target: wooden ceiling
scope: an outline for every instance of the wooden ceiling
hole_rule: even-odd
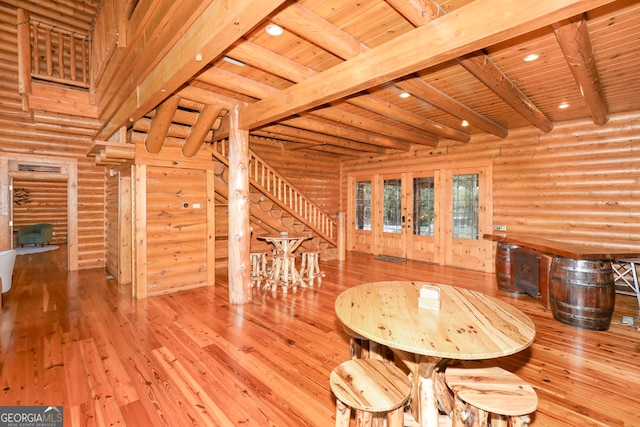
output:
[[[251,135],[281,141],[285,149],[314,149],[342,156],[356,156],[407,150],[414,144],[433,147],[445,139],[467,144],[473,135],[487,132],[503,139],[512,129],[532,125],[547,133],[560,121],[589,118],[602,126],[611,115],[640,109],[640,2],[629,0],[614,1],[528,0],[352,0],[324,0],[262,1],[259,7],[237,7],[231,2],[232,11],[248,15],[220,19],[223,24],[255,22],[248,31],[232,33],[226,28],[211,28],[211,37],[199,52],[196,45],[175,43],[190,58],[200,56],[206,60],[193,66],[160,61],[162,79],[153,83],[144,77],[111,109],[104,109],[104,126],[97,136],[103,140],[127,119],[134,117],[133,131],[147,134],[148,141],[183,135],[182,127],[193,128],[199,115],[205,117],[206,141],[227,137],[228,127],[222,118],[240,102],[240,124],[250,129]],[[78,19],[93,1],[65,1],[71,7],[82,9],[82,14],[60,7],[61,18]],[[150,89],[147,97],[133,106],[124,99],[142,86]],[[173,121],[171,129],[154,136],[154,116]],[[285,29],[277,38],[266,33],[265,28],[273,23]],[[221,5],[221,1],[197,8],[198,13]],[[524,62],[524,56],[535,53],[541,57],[534,62]],[[402,91],[412,95],[402,99]]]

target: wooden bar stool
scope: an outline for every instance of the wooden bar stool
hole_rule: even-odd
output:
[[[259,289],[261,282],[266,279],[267,275],[267,252],[250,252],[251,274],[251,278],[252,286]]]
[[[322,278],[325,274],[320,270],[319,265],[319,252],[301,252],[301,266],[300,273],[303,279],[307,281],[307,285],[312,288],[314,279],[318,279],[318,284],[320,284]]]
[[[337,366],[330,374],[330,382],[331,388],[336,398],[336,426],[343,427],[349,427],[351,415],[351,410],[355,409],[356,426],[370,426],[375,415],[386,413],[387,427],[404,427],[404,410],[403,406],[411,394],[411,381],[397,366],[380,360],[368,359],[352,359]]]
[[[525,427],[529,425],[530,419],[529,415],[537,409],[538,399],[534,389],[516,375],[499,367],[487,367],[485,368],[446,368],[445,373],[446,383],[453,392],[455,399],[452,417],[452,427],[467,426],[487,426],[490,418],[490,427],[501,427],[512,426]]]
[[[298,284],[305,285],[301,277],[295,266],[295,255],[281,254],[273,256],[273,266],[266,283],[265,290],[270,288],[275,292],[278,286],[280,286],[285,294],[290,287],[296,292]]]
[[[640,265],[640,259],[617,259],[612,261],[612,268],[614,272],[614,276],[615,292],[626,295],[632,295],[636,297],[638,301],[638,306],[640,310],[640,288],[637,269],[638,265]]]

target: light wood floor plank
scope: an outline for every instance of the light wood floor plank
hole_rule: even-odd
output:
[[[63,248],[57,251],[18,257],[12,291],[5,295],[0,327],[0,405],[64,405],[66,426],[96,426],[117,425],[140,426],[329,426],[334,424],[335,402],[329,386],[329,371],[349,357],[348,338],[334,312],[334,301],[341,291],[364,282],[384,280],[413,280],[443,283],[479,290],[514,304],[533,319],[537,333],[534,345],[518,354],[490,361],[520,376],[534,387],[541,401],[531,426],[640,426],[640,330],[620,323],[620,315],[638,316],[635,297],[617,296],[613,325],[607,332],[586,331],[554,321],[551,312],[527,296],[499,292],[494,275],[415,262],[392,263],[376,260],[370,255],[349,253],[346,262],[321,262],[326,275],[320,286],[291,293],[256,293],[251,304],[229,305],[226,270],[217,271],[215,286],[133,301],[130,286],[117,286],[102,269],[66,273]]]

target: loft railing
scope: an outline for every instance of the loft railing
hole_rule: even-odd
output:
[[[251,184],[269,196],[278,205],[330,243],[336,245],[337,223],[317,205],[306,197],[255,153],[250,150],[249,177]],[[228,139],[207,144],[214,156],[228,167]]]
[[[74,86],[88,89],[90,84],[90,55],[91,43],[88,35],[79,33],[63,27],[29,19],[28,13],[20,9],[18,13],[19,20],[18,27],[18,41],[20,93],[29,94],[32,78]]]

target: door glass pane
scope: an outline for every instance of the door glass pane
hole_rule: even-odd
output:
[[[453,176],[452,200],[453,212],[453,238],[478,240],[478,190],[478,174],[470,174],[468,175],[457,175]]]
[[[434,236],[434,177],[422,177],[413,179],[413,235]]]
[[[402,183],[401,179],[393,179],[389,180],[384,180],[383,189],[383,231],[389,233],[394,233],[399,234],[402,232],[401,211],[401,207]]]
[[[371,230],[371,183],[368,181],[360,181],[356,183],[355,209],[356,213],[356,230]]]

